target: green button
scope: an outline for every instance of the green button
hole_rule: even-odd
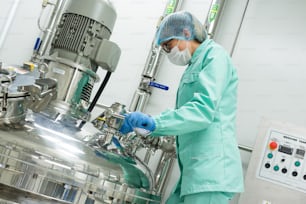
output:
[[[300,161],[296,161],[295,164],[296,167],[299,167],[301,165]]]
[[[280,170],[279,169],[279,166],[276,165],[276,167],[275,165],[273,169],[276,171]]]
[[[266,156],[270,159],[273,158],[273,154],[271,153],[270,153]]]

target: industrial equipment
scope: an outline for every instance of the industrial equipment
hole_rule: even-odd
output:
[[[123,137],[119,132],[125,114],[129,111],[143,110],[151,94],[152,87],[168,90],[167,86],[156,83],[155,80],[162,57],[161,48],[155,45],[154,40],[145,65],[140,84],[128,109],[124,104],[115,102],[109,106],[96,103],[111,75],[115,70],[120,57],[121,50],[115,43],[109,40],[116,20],[116,12],[109,0],[57,0],[53,2],[45,0],[42,6],[54,6],[46,29],[42,29],[42,35],[36,41],[31,61],[34,65],[27,70],[14,66],[0,65],[0,203],[12,204],[17,203],[42,204],[57,203],[86,204],[122,203],[149,204],[160,203],[165,189],[165,185],[175,157],[175,150],[174,137],[161,137],[155,138],[144,136],[139,130]],[[211,11],[208,28],[213,34],[215,25],[224,2],[217,0],[212,3],[215,7]],[[94,98],[90,103],[93,85],[100,80],[96,73],[99,66],[108,72]],[[182,1],[176,0],[169,0],[161,19],[165,16],[180,9]],[[148,165],[152,152],[158,150],[162,151],[155,173],[149,169]],[[105,110],[96,118],[89,123],[90,113],[96,105]],[[143,160],[139,159],[136,153],[141,149],[147,150]]]
[[[160,203],[160,197],[153,189],[154,183],[153,176],[150,170],[135,154],[138,143],[143,145],[142,138],[131,135],[120,142],[119,129],[126,111],[125,106],[116,102],[108,108],[93,122],[88,122],[90,112],[95,104],[89,101],[94,83],[98,81],[97,68],[101,67],[108,72],[108,78],[104,78],[104,87],[111,73],[115,71],[120,55],[120,48],[114,43],[109,41],[116,19],[116,13],[111,3],[105,0],[91,0],[87,1],[77,0],[70,1],[67,5],[57,0],[50,24],[55,33],[46,30],[43,37],[37,41],[32,59],[35,65],[35,69],[29,71],[16,67],[1,65],[0,76],[0,203],[73,203],[77,204],[122,203]]]
[[[306,140],[306,129],[292,124],[272,120],[264,119],[261,124],[246,175],[245,182],[245,192],[240,195],[239,204],[272,204],[305,203],[306,195],[306,169],[305,162]]]

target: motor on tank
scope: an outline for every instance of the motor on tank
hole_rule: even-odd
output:
[[[119,103],[115,103],[109,107],[93,122],[88,122],[90,112],[93,108],[111,73],[115,71],[120,55],[120,48],[113,42],[109,41],[116,19],[116,11],[108,1],[102,0],[72,0],[65,4],[59,0],[55,4],[55,9],[60,17],[49,45],[43,41],[50,38],[50,33],[46,33],[44,37],[37,43],[33,57],[35,64],[35,70],[26,72],[18,68],[1,66],[0,83],[0,179],[0,202],[9,203],[69,203],[78,204],[127,203],[160,203],[160,196],[153,191],[154,181],[150,170],[135,154],[135,145],[133,140],[126,140],[122,146],[119,130],[126,111],[125,106]],[[96,71],[100,66],[108,72],[91,104],[90,99],[93,86],[99,79]],[[49,51],[41,55],[40,49],[44,49],[49,46]],[[50,21],[54,24],[55,15]],[[124,148],[128,146],[134,148]]]

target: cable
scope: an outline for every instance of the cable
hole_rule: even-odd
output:
[[[106,85],[111,75],[111,73],[112,72],[108,71],[103,81],[96,94],[88,109],[88,112],[91,112],[96,104],[98,100]]]

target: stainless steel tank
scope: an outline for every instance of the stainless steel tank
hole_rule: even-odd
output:
[[[60,203],[64,201],[74,203],[87,203],[87,200],[103,201],[102,203],[114,200],[132,202],[135,191],[139,189],[149,192],[152,181],[150,171],[135,158],[120,154],[115,151],[110,151],[103,149],[96,149],[75,138],[80,138],[90,136],[102,137],[101,133],[97,131],[89,123],[85,125],[80,129],[69,127],[71,125],[61,122],[57,122],[41,114],[34,114],[30,116],[34,121],[27,121],[24,126],[14,129],[3,126],[0,132],[0,137],[1,141],[0,148],[0,183],[30,193],[28,194],[39,195],[45,198],[56,200]],[[15,200],[15,202],[20,202],[20,200]]]
[[[37,113],[26,109],[28,102],[31,93],[22,91],[27,84],[34,82],[33,72],[25,75],[18,74],[11,82],[5,81],[5,87],[8,87],[8,104],[0,94],[1,104],[6,104],[12,114],[5,114],[1,110],[0,125],[0,201],[20,203],[159,203],[158,198],[152,191],[153,180],[150,170],[136,156],[125,151],[124,147],[119,147],[112,143],[100,145],[111,131],[112,137],[117,137],[118,132],[111,126],[102,131],[89,122],[78,125],[80,120],[68,114],[59,114],[56,107],[51,104],[44,111]],[[15,96],[18,100],[10,101]],[[22,84],[14,85],[22,80]],[[14,118],[23,118],[17,120]]]
[[[160,196],[153,191],[154,183],[150,169],[130,150],[138,148],[127,140],[122,146],[119,142],[120,134],[118,130],[122,121],[120,117],[125,110],[117,104],[106,111],[98,125],[87,121],[88,117],[88,109],[93,83],[99,79],[96,72],[99,66],[110,72],[114,71],[120,56],[120,48],[109,40],[116,18],[115,11],[109,2],[104,0],[72,0],[68,5],[62,17],[51,45],[49,54],[41,56],[33,71],[26,72],[18,67],[0,67],[0,197],[0,203],[18,203],[29,204],[42,203],[100,204],[107,203],[160,203]],[[126,149],[126,145],[134,148]]]
[[[16,124],[20,121],[24,120],[26,116],[26,110],[24,106],[24,101],[25,97],[29,95],[27,92],[23,92],[17,91],[17,87],[13,85],[12,86],[12,81],[15,80],[16,76],[16,72],[12,70],[7,69],[3,69],[1,64],[0,71],[0,124],[6,123],[7,124]]]

